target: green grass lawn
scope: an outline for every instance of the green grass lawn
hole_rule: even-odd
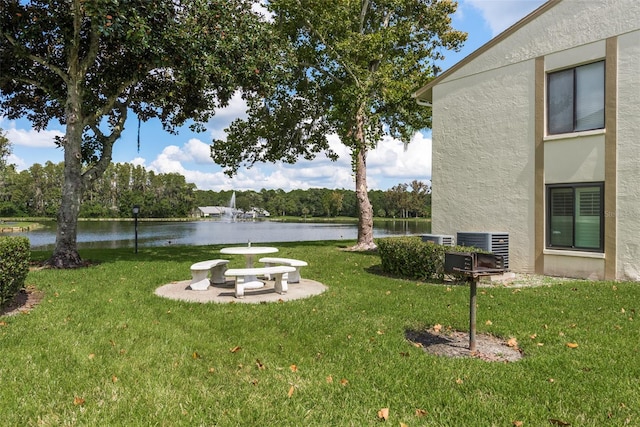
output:
[[[463,331],[468,329],[468,288],[389,278],[378,273],[380,259],[376,254],[343,252],[338,249],[353,242],[278,243],[280,255],[308,260],[303,276],[325,283],[330,290],[320,296],[285,303],[216,305],[179,302],[154,296],[154,289],[172,281],[190,279],[189,267],[192,262],[219,257],[219,246],[142,248],[137,255],[131,250],[82,250],[83,258],[99,262],[92,267],[78,270],[43,270],[30,272],[26,283],[45,292],[44,300],[27,314],[0,318],[0,426],[82,425],[87,426],[361,426],[386,424],[396,426],[477,426],[545,425],[604,426],[640,425],[640,328],[636,312],[640,309],[640,284],[578,281],[518,289],[504,287],[482,288],[478,294],[478,331],[517,340],[526,357],[515,363],[491,363],[476,359],[455,359],[431,355],[407,341],[404,333],[438,324]],[[380,408],[390,408],[386,423],[378,418]],[[35,252],[35,259],[45,259],[50,253]]]

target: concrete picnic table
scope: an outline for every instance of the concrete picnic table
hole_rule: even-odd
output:
[[[221,249],[220,252],[222,254],[241,255],[245,256],[246,268],[254,268],[254,258],[256,255],[260,255],[278,252],[278,249],[274,247],[254,246],[238,246],[236,247],[226,247]],[[255,282],[255,288],[265,285],[261,282],[258,282],[256,275],[247,275],[245,278],[245,282]],[[252,285],[246,287],[250,289],[254,288]]]

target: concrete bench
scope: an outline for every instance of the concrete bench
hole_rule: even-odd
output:
[[[259,259],[259,262],[264,263],[266,267],[277,265],[284,265],[296,268],[294,272],[288,274],[287,279],[287,283],[299,283],[301,278],[300,272],[300,268],[308,265],[308,263],[304,261],[295,259],[284,258],[270,257],[266,257]]]
[[[203,261],[192,264],[190,268],[192,277],[190,288],[193,290],[208,290],[209,285],[218,284],[223,284],[227,281],[223,273],[226,271],[226,265],[230,260],[218,259]]]
[[[296,268],[287,266],[271,266],[273,267],[250,268],[235,268],[226,270],[224,274],[227,277],[234,278],[235,282],[235,294],[236,298],[243,298],[245,289],[254,289],[257,287],[262,287],[264,283],[257,281],[247,281],[247,277],[251,278],[260,275],[266,275],[273,276],[275,281],[274,287],[276,292],[280,294],[286,293],[288,289],[287,281],[286,277],[282,277],[286,274],[294,272]]]

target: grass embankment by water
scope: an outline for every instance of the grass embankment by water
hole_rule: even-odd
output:
[[[476,359],[456,359],[428,354],[405,338],[407,331],[424,329],[437,324],[460,331],[468,329],[468,287],[424,283],[381,276],[377,254],[340,251],[348,242],[308,242],[304,243],[278,243],[279,255],[309,261],[302,275],[328,285],[328,291],[317,297],[283,303],[222,305],[189,303],[160,298],[152,293],[159,285],[190,278],[189,267],[192,262],[219,257],[219,246],[143,248],[136,256],[131,249],[81,251],[84,258],[99,262],[92,267],[75,270],[40,270],[30,272],[26,283],[45,292],[42,302],[28,313],[0,318],[0,425],[87,425],[352,426],[380,425],[379,410],[389,408],[388,424],[414,426],[537,426],[569,422],[573,426],[640,425],[640,335],[637,316],[640,288],[638,283],[572,281],[530,288],[484,287],[478,293],[478,332],[516,339],[526,357],[515,363],[492,363]],[[44,260],[50,253],[36,252],[33,257]]]
[[[2,233],[21,232],[35,230],[43,227],[42,224],[35,222],[22,221],[0,220],[0,232]]]
[[[337,217],[310,217],[288,216],[272,216],[265,219],[272,221],[289,222],[320,222],[343,223],[351,223],[358,224],[358,218],[354,217],[339,216]],[[420,217],[416,218],[400,218],[378,217],[374,217],[374,223],[402,221],[421,222],[431,222],[431,218]]]

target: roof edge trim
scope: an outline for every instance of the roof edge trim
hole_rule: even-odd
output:
[[[432,88],[459,69],[489,49],[502,41],[508,37],[513,33],[525,25],[555,6],[563,0],[548,0],[548,1],[502,32],[474,51],[428,83],[410,95],[419,100],[425,100],[432,101]]]

